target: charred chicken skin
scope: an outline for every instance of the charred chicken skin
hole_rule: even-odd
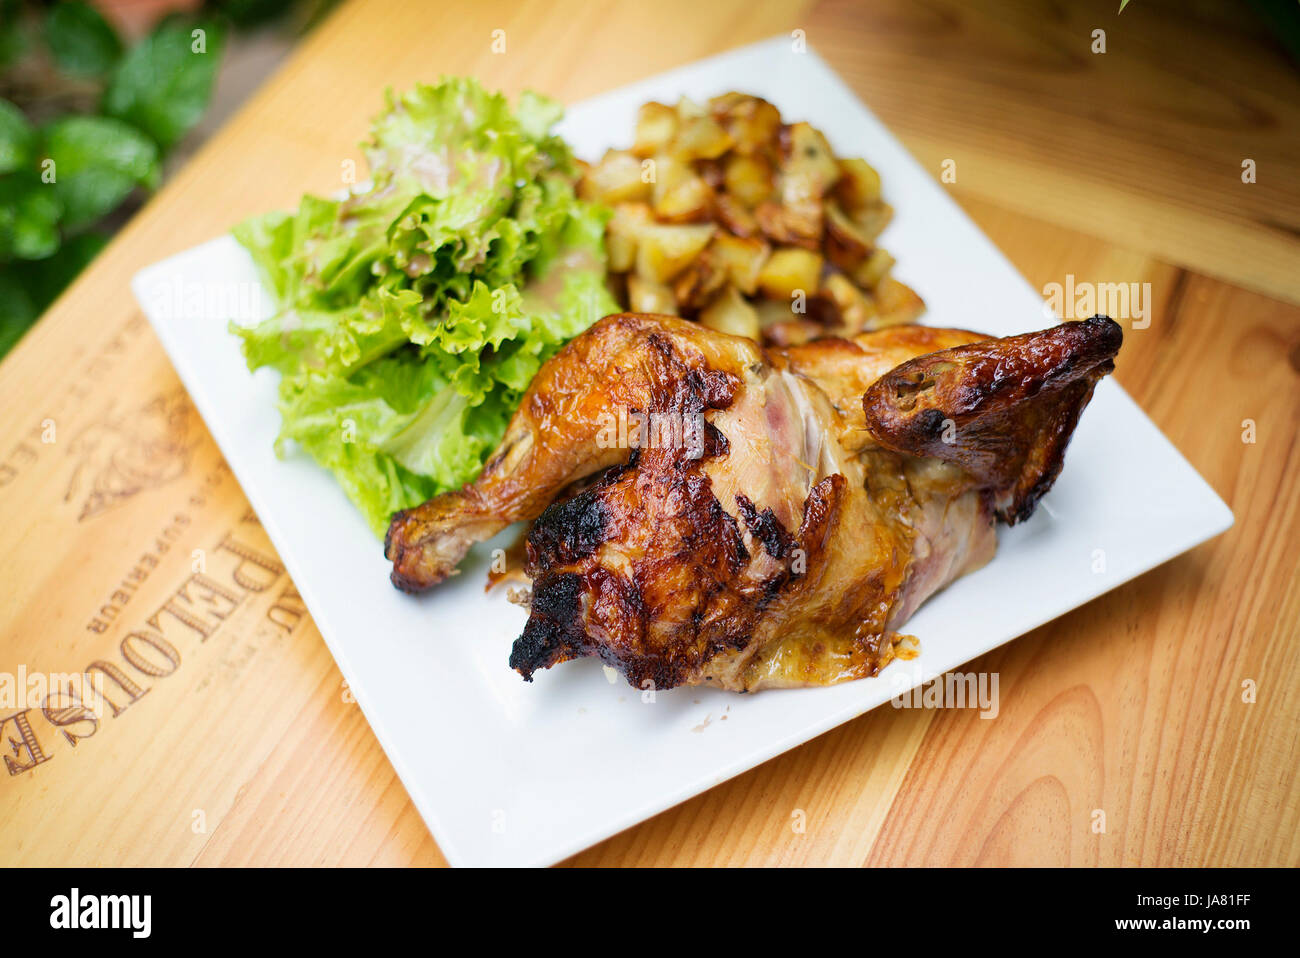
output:
[[[394,516],[385,545],[396,587],[420,591],[450,576],[469,548],[518,520],[535,520],[528,537],[526,572],[532,579],[529,618],[509,661],[524,676],[576,657],[597,655],[639,688],[708,685],[737,691],[828,684],[874,675],[895,656],[901,627],[928,596],[993,558],[996,523],[1025,520],[1059,474],[1068,440],[1099,379],[1111,371],[1122,337],[1118,324],[1101,317],[998,340],[956,329],[898,326],[857,336],[774,349],[665,315],[621,314],[604,318],[554,356],[535,377],[498,448],[475,483]],[[611,443],[610,422],[628,416],[683,425],[661,432],[680,441]]]

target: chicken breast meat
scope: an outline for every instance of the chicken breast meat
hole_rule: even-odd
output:
[[[639,688],[708,685],[737,691],[829,684],[874,675],[895,656],[903,624],[930,595],[993,558],[996,523],[1025,520],[1058,476],[1070,436],[1099,379],[1110,372],[1123,335],[1118,325],[1101,316],[1003,340],[955,329],[899,326],[857,336],[774,349],[665,315],[621,314],[603,319],[544,364],[477,482],[394,516],[385,546],[395,586],[408,591],[425,590],[451,575],[470,547],[518,520],[535,520],[528,536],[526,572],[532,579],[529,619],[509,659],[523,677],[573,658],[596,655]],[[651,425],[639,431],[613,428],[627,422]]]

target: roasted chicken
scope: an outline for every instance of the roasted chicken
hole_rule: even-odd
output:
[[[603,319],[553,357],[535,377],[498,448],[475,483],[394,516],[386,542],[394,585],[411,592],[431,587],[450,575],[471,546],[519,520],[535,520],[528,536],[526,572],[532,581],[529,619],[509,658],[522,677],[576,657],[597,655],[639,688],[707,685],[734,690],[830,684],[875,674],[896,655],[900,628],[927,597],[994,556],[996,523],[1025,520],[1060,472],[1066,444],[1099,379],[1111,371],[1122,337],[1118,324],[1101,317],[1000,340],[956,329],[903,326],[775,349],[672,317],[623,313]],[[612,441],[611,423],[631,416],[676,428],[629,431],[639,442]]]

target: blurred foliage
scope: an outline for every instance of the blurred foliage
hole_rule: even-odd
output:
[[[207,0],[196,13],[166,15],[140,40],[129,44],[93,4],[81,1],[0,0],[0,356],[4,355],[75,276],[103,248],[109,235],[160,181],[164,158],[200,120],[209,105],[227,34],[292,17],[300,29],[312,25],[332,3],[317,0]]]

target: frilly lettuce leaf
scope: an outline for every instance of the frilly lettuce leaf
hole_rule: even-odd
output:
[[[233,325],[251,368],[270,367],[280,371],[281,453],[297,446],[328,468],[380,536],[392,513],[474,479],[539,366],[566,341],[617,306],[605,287],[603,232],[608,212],[575,198],[575,165],[567,145],[549,132],[562,113],[558,103],[526,93],[512,110],[507,100],[467,79],[447,79],[388,99],[363,148],[371,167],[372,183],[340,200],[305,195],[297,211],[272,213],[248,220],[233,231],[253,259],[278,308],[271,318],[250,327]]]

